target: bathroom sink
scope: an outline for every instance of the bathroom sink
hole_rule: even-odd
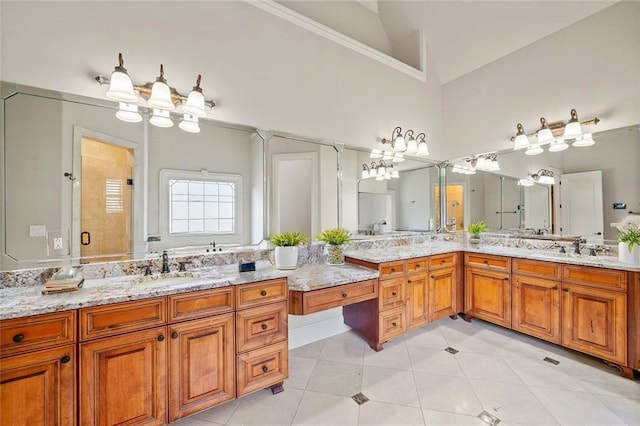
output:
[[[175,273],[157,274],[142,276],[134,280],[132,284],[139,286],[165,286],[181,284],[199,280],[199,276],[190,272],[173,272]]]

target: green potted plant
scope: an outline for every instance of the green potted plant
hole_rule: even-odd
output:
[[[637,266],[640,266],[640,227],[636,226],[632,224],[628,224],[626,227],[619,231],[619,236],[618,257],[620,262]]]
[[[472,244],[478,244],[480,241],[480,233],[486,231],[487,227],[486,223],[483,221],[478,221],[468,225],[469,242]]]
[[[350,238],[350,234],[347,230],[340,228],[333,228],[322,231],[318,236],[317,239],[326,243],[327,244],[328,256],[327,264],[332,265],[342,265],[345,263],[344,258],[344,244],[348,242]]]
[[[269,241],[276,246],[274,255],[275,259],[275,265],[277,269],[294,269],[297,267],[298,253],[298,246],[305,243],[307,239],[305,235],[299,232],[284,232],[273,235],[269,239]]]

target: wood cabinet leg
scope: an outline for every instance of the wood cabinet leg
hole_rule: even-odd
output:
[[[471,323],[473,316],[467,313],[460,314],[464,320],[465,321]]]
[[[457,320],[458,318],[458,314],[453,314],[455,315],[450,315],[449,318],[451,318],[453,320]]]
[[[608,365],[614,367],[618,369],[621,376],[628,379],[633,379],[634,376],[632,368],[609,362],[605,360],[604,362]]]
[[[384,349],[383,347],[383,343],[385,342],[373,342],[373,341],[369,343],[369,345],[374,351],[378,352]]]
[[[280,382],[270,386],[270,388],[272,392],[273,395],[280,393],[284,391],[284,386],[283,388],[284,381]]]

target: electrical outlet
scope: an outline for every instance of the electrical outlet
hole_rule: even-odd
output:
[[[46,226],[44,225],[30,225],[29,230],[29,236],[32,237],[45,237],[46,235]]]
[[[54,250],[62,250],[63,248],[63,241],[62,237],[57,237],[53,238],[53,246]]]

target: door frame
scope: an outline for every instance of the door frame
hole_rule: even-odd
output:
[[[132,211],[133,241],[132,253],[134,258],[144,257],[146,250],[146,244],[145,240],[146,228],[145,200],[146,196],[146,177],[144,172],[143,163],[145,158],[145,146],[143,145],[74,125],[73,130],[73,161],[72,165],[73,175],[72,206],[72,221],[70,241],[72,259],[80,260],[81,206],[81,182],[82,178],[81,155],[82,139],[87,138],[133,150],[134,155],[133,178],[134,182],[132,199],[133,205]]]

